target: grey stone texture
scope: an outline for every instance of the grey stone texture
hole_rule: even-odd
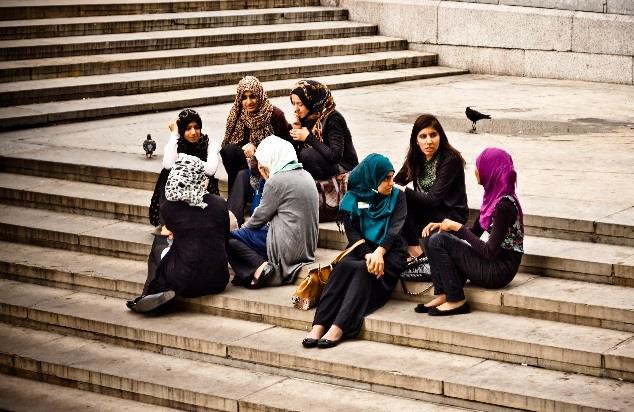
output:
[[[426,0],[340,0],[339,5],[348,8],[351,20],[368,23],[377,22],[380,34],[400,36],[411,42],[410,49],[439,52],[439,64],[468,69],[475,73],[496,74],[634,84],[633,63],[634,45],[634,1],[608,2],[608,14],[604,11],[603,1],[563,0],[559,1],[533,0],[434,1]]]

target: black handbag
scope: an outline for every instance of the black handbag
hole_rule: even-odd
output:
[[[416,292],[408,290],[405,282],[432,282],[430,265],[427,257],[419,257],[408,263],[406,268],[399,276],[403,290],[406,294],[415,295],[422,294],[430,288],[427,288],[422,291]]]

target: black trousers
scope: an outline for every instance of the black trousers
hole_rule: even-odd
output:
[[[229,262],[234,271],[235,275],[232,284],[243,286],[250,283],[252,276],[259,266],[268,260],[266,256],[262,256],[253,249],[239,239],[230,238],[228,242],[227,250]]]
[[[522,255],[521,253],[502,249],[494,259],[488,259],[478,253],[467,243],[453,234],[445,232],[433,233],[430,237],[423,238],[422,243],[429,260],[435,295],[446,294],[447,301],[454,302],[465,299],[463,288],[468,279],[472,285],[492,289],[502,288],[511,282],[518,270]]]
[[[327,159],[322,156],[318,151],[313,148],[304,148],[299,152],[298,159],[300,163],[302,163],[304,169],[308,171],[315,180],[325,180],[339,174],[339,165],[330,163]]]
[[[166,290],[155,290],[157,286],[155,285],[151,285],[155,279],[156,275],[156,271],[161,260],[161,254],[168,246],[168,236],[155,235],[148,259],[148,275],[143,288],[143,295],[161,292]]]
[[[247,202],[251,200],[253,196],[253,190],[250,184],[249,171],[248,169],[243,169],[238,172],[229,195],[227,202],[228,209],[234,214],[238,222],[238,226],[242,226],[244,220],[245,209]]]
[[[362,325],[364,316],[371,313],[385,304],[389,298],[392,290],[396,283],[396,278],[390,279],[378,279],[367,271],[365,260],[352,256],[347,256],[335,267],[323,292],[314,317],[313,325],[323,325],[327,331],[333,324],[342,329],[344,338],[352,338],[358,335]],[[392,272],[400,273],[404,267],[404,254],[399,254],[398,259],[403,262],[392,262],[392,259],[385,259],[385,276]]]
[[[244,153],[240,145],[233,144],[227,144],[219,151],[226,171],[228,176],[228,186],[229,192],[230,194],[238,172],[248,167]]]

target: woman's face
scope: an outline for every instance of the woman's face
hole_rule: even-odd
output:
[[[246,89],[242,95],[242,107],[247,113],[251,113],[255,111],[257,108],[259,103],[257,98],[251,91],[247,90]]]
[[[392,192],[394,183],[393,176],[394,178],[394,172],[392,171],[387,174],[387,175],[384,180],[380,183],[377,189],[377,192],[382,195],[388,195]]]
[[[300,98],[295,94],[291,94],[291,101],[293,106],[294,112],[299,119],[303,119],[307,116],[309,112],[308,108],[304,105]]]
[[[479,186],[480,184],[481,186],[480,176],[479,172],[477,168],[475,168],[475,174],[476,180]]]
[[[185,140],[186,140],[191,143],[196,143],[200,140],[201,134],[201,129],[196,121],[191,121],[187,126],[185,130],[184,135]]]
[[[440,143],[440,137],[438,132],[434,128],[430,127],[426,127],[418,133],[416,142],[424,156],[425,156],[426,160],[430,160],[436,153],[439,147]]]

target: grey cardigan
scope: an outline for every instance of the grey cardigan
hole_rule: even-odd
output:
[[[302,169],[295,169],[276,173],[266,181],[260,204],[244,227],[256,229],[270,222],[266,241],[268,261],[277,269],[269,285],[278,285],[292,283],[298,271],[303,265],[314,262],[318,238],[318,194],[315,183],[310,174]]]

